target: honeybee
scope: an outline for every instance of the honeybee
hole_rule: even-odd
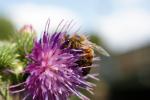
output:
[[[99,46],[98,46],[95,44],[89,41],[87,37],[83,35],[79,35],[75,34],[73,35],[69,37],[70,36],[65,36],[65,40],[69,41],[68,42],[68,43],[67,45],[71,47],[73,49],[82,49],[83,52],[81,53],[85,56],[80,57],[82,58],[75,63],[79,64],[77,65],[83,68],[82,71],[82,75],[85,76],[90,72],[91,67],[87,67],[90,66],[91,66],[93,62],[94,54],[94,50],[95,48],[98,52],[107,56],[109,56],[109,55],[104,49]]]

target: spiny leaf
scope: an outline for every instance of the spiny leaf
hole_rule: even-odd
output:
[[[16,45],[16,50],[17,48],[16,52],[18,55],[17,59],[18,57],[18,59],[26,64],[27,63],[26,56],[29,52],[30,53],[33,47],[33,34],[25,33],[19,33],[15,35],[17,36],[16,37],[15,41]]]
[[[16,56],[14,52],[15,52],[15,50],[14,45],[9,46],[11,45],[4,45],[6,46],[1,46],[0,49],[0,69],[7,68],[13,67],[12,66],[12,64],[15,59]]]

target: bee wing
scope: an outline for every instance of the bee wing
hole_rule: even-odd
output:
[[[99,46],[93,43],[92,44],[92,45],[98,53],[102,54],[109,57],[110,56],[108,52],[106,50]]]

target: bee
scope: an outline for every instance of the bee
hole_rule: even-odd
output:
[[[109,56],[109,55],[104,49],[99,46],[98,46],[95,44],[89,41],[87,37],[83,35],[79,35],[75,34],[71,36],[65,36],[65,40],[69,41],[68,42],[68,43],[67,45],[71,47],[73,49],[80,49],[84,52],[81,53],[85,56],[83,56],[76,62],[80,68],[81,66],[82,68],[82,75],[85,76],[90,72],[91,69],[92,68],[87,66],[91,66],[93,62],[94,54],[94,49],[95,49],[100,53],[105,54],[103,55]]]

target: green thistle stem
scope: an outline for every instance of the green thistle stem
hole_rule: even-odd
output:
[[[9,100],[9,93],[8,88],[8,84],[7,84],[5,92],[5,100]]]
[[[3,99],[5,98],[4,93],[3,94],[2,90],[0,90],[0,94]]]
[[[9,82],[6,82],[5,94],[4,95],[4,100],[11,100],[9,93]]]
[[[9,87],[8,82],[6,82],[4,87],[0,89],[0,93],[2,100],[10,100],[9,97],[9,90],[7,89],[9,89],[8,85]]]

